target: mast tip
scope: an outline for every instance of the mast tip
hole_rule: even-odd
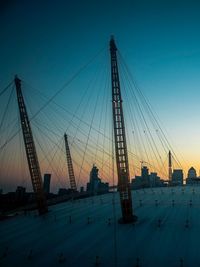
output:
[[[110,50],[113,51],[117,51],[117,49],[114,38],[114,35],[111,35],[110,44]]]
[[[19,75],[15,75],[15,76],[14,80],[16,84],[16,82],[20,83],[21,81],[18,76]]]
[[[111,41],[112,40],[114,40],[114,35],[112,33],[110,36]]]

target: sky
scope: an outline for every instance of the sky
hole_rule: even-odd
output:
[[[175,150],[180,154],[180,160],[186,173],[188,167],[193,166],[198,170],[200,169],[200,128],[199,124],[200,112],[199,102],[200,96],[200,36],[199,32],[200,20],[200,1],[144,1],[112,0],[58,1],[19,1],[9,1],[1,1],[0,12],[0,23],[1,27],[0,40],[0,92],[11,81],[16,74],[32,86],[40,89],[45,95],[50,97],[70,79],[76,72],[102,49],[108,49],[110,36],[114,35],[118,48],[140,88],[151,104],[171,139]],[[83,93],[82,80],[76,84],[76,90],[66,96],[69,110],[73,110],[79,95]],[[63,95],[57,97],[58,104],[63,101]],[[89,79],[90,72],[85,73],[85,79]]]

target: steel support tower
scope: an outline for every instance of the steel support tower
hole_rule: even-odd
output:
[[[47,212],[48,210],[46,199],[45,195],[43,191],[43,186],[41,173],[34,142],[31,127],[26,108],[21,88],[21,81],[16,75],[15,80],[15,82],[17,97],[20,116],[22,130],[25,147],[29,170],[32,182],[33,188],[36,198],[38,210],[40,215],[41,215]]]
[[[117,58],[117,48],[113,37],[111,37],[110,44],[111,66],[112,95],[113,124],[114,128],[115,147],[116,161],[118,177],[118,189],[120,196],[121,207],[122,213],[122,218],[118,221],[121,223],[130,223],[136,220],[137,216],[133,215],[132,201],[130,185],[130,177],[129,172],[128,157],[126,139],[124,119],[123,112],[122,101],[119,76]]]
[[[75,178],[73,166],[70,150],[68,142],[67,134],[65,132],[64,137],[65,143],[66,153],[66,154],[68,169],[70,184],[71,189],[75,191],[77,191],[76,181]]]
[[[169,175],[168,179],[169,177],[169,182],[173,181],[172,180],[172,158],[171,151],[169,151],[168,157],[169,155],[168,162],[168,177]]]

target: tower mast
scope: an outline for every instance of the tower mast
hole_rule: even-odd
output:
[[[43,191],[42,178],[39,164],[38,160],[35,146],[32,133],[31,127],[26,108],[21,88],[21,81],[16,75],[15,80],[15,82],[17,97],[20,116],[21,124],[23,135],[24,142],[28,164],[30,174],[32,182],[33,189],[36,197],[37,205],[40,216],[48,211],[48,209],[45,195]]]
[[[68,168],[69,177],[70,181],[70,185],[72,190],[77,191],[76,181],[75,178],[73,166],[70,150],[68,142],[67,134],[65,132],[64,136],[66,151],[67,162]]]
[[[128,162],[128,157],[126,139],[124,119],[123,112],[122,101],[119,76],[117,60],[117,48],[113,37],[111,37],[110,44],[111,66],[112,95],[113,124],[114,128],[115,148],[118,179],[118,189],[120,196],[121,207],[122,213],[122,217],[118,222],[125,223],[129,223],[137,219],[137,216],[133,215],[132,202],[130,183],[129,167]]]
[[[172,160],[171,151],[169,151],[168,157],[169,155],[168,162],[168,172],[169,170],[168,174],[169,178],[168,176],[169,179],[169,182],[173,181],[172,180]]]

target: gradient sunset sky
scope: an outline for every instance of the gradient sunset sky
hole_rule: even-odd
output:
[[[138,85],[153,107],[170,137],[175,150],[180,155],[179,159],[186,173],[189,166],[194,166],[198,171],[200,167],[200,37],[200,1],[169,1],[118,0],[84,1],[61,0],[57,1],[13,1],[1,1],[0,12],[0,21],[1,27],[0,40],[0,92],[11,81],[16,74],[34,87],[41,89],[44,94],[50,97],[78,70],[103,48],[108,46],[110,35],[114,35],[118,46]],[[76,97],[72,94],[68,100],[68,110],[72,109],[76,103]],[[81,83],[76,88],[76,95],[81,94]],[[62,102],[62,96],[58,97],[56,102]],[[86,73],[85,80],[89,77],[90,73]]]

